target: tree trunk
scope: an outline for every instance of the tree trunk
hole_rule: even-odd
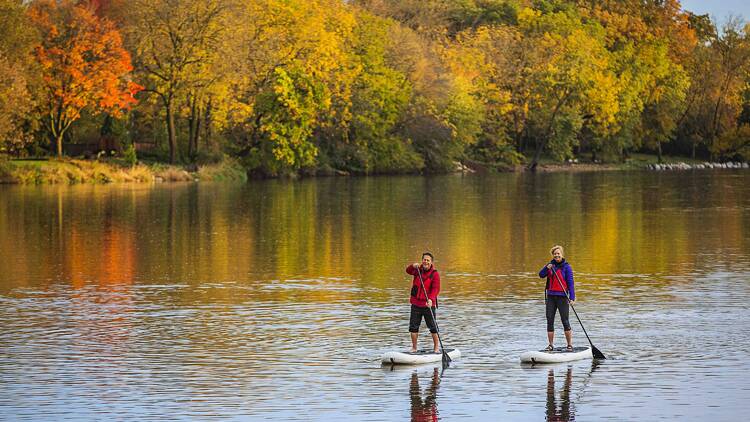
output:
[[[565,104],[570,93],[565,93],[558,101],[556,105],[546,129],[542,136],[537,143],[537,148],[531,163],[527,167],[528,170],[535,171],[542,152],[547,143],[552,132],[552,127],[555,121],[557,115],[562,106]]]
[[[527,167],[528,170],[535,171],[538,164],[538,162],[541,157],[541,153],[543,149],[547,142],[547,138],[548,137],[544,136],[538,140],[536,150],[532,160]]]
[[[55,140],[57,153],[58,158],[62,158],[63,154],[63,148],[62,150],[64,134],[63,133],[59,133],[55,136]]]
[[[712,122],[711,127],[710,139],[709,146],[712,151],[715,141],[718,136],[720,121],[720,110],[722,101],[726,95],[732,80],[732,76],[730,73],[726,78],[720,89],[719,95],[714,109]],[[712,160],[715,153],[711,152]]]
[[[188,102],[190,106],[190,114],[188,118],[188,149],[187,153],[189,161],[192,161],[193,155],[193,144],[194,128],[195,108],[194,101],[192,97],[188,97]]]
[[[52,137],[53,147],[56,152],[58,158],[61,158],[63,155],[63,150],[64,134],[66,130],[70,123],[64,121],[61,116],[63,112],[58,112],[56,116],[50,116],[50,133]]]
[[[694,161],[696,157],[696,149],[697,141],[694,139],[693,138],[692,145],[691,157]]]
[[[196,96],[192,96],[190,103],[189,133],[188,150],[188,155],[191,161],[195,161],[197,157],[198,147],[198,141],[200,132],[201,110]]]
[[[659,164],[662,164],[663,162],[662,152],[661,143],[660,141],[657,141],[657,159]]]
[[[211,130],[212,126],[212,102],[210,98],[207,103],[205,112],[204,121],[205,130],[204,139],[204,143],[211,143],[212,134]]]
[[[174,119],[171,101],[165,101],[166,118],[170,155],[170,163],[173,164],[176,162],[177,148]]]
[[[190,115],[188,119],[188,127],[189,131],[188,142],[188,155],[190,162],[194,161],[195,156],[194,143],[194,137],[197,137],[196,130],[196,98],[194,95],[190,95],[188,99],[190,106]]]
[[[195,122],[195,126],[193,144],[193,159],[196,159],[198,154],[198,145],[201,126],[201,116],[200,109],[198,109],[196,116]]]

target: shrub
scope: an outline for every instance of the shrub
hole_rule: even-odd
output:
[[[129,143],[123,152],[123,158],[125,162],[128,166],[133,167],[137,164],[137,157],[135,147],[133,143]]]

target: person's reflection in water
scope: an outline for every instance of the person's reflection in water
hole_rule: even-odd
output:
[[[566,422],[575,420],[575,407],[571,400],[570,393],[572,381],[572,367],[568,367],[562,389],[560,392],[559,402],[556,398],[555,383],[555,375],[553,369],[549,369],[547,384],[547,393],[546,416],[546,421],[562,421]]]
[[[438,421],[438,412],[436,400],[436,396],[440,379],[440,375],[437,366],[434,370],[429,387],[426,388],[423,399],[419,383],[419,380],[417,371],[413,372],[411,377],[410,386],[411,416],[412,421]]]

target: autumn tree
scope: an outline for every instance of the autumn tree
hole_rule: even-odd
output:
[[[37,35],[26,14],[26,7],[21,0],[0,0],[0,153],[20,154],[32,141],[31,131],[36,123],[36,116],[33,110],[32,86],[35,78],[33,63],[30,59]]]
[[[706,18],[700,20],[694,17],[695,25],[701,35],[701,43],[696,48],[686,66],[690,81],[685,103],[677,123],[679,128],[676,133],[675,142],[679,148],[695,157],[699,149],[704,154],[711,154],[713,158],[732,156],[742,149],[742,137],[747,131],[740,127],[743,123],[742,114],[747,101],[746,92],[750,68],[750,40],[748,36],[748,28],[738,18],[730,18],[721,29]]]
[[[477,29],[467,29],[456,35],[455,40],[446,44],[443,50],[445,65],[450,71],[446,77],[450,79],[448,101],[444,114],[459,144],[465,149],[470,148],[473,153],[473,158],[484,162],[516,164],[520,157],[515,154],[510,134],[511,112],[513,108],[512,100],[514,60],[520,34],[509,26],[485,26]]]
[[[672,140],[685,106],[686,92],[691,83],[686,70],[686,62],[691,57],[697,44],[697,35],[691,22],[692,15],[681,10],[679,2],[675,0],[655,1],[626,0],[615,2],[593,2],[582,0],[578,2],[582,14],[598,21],[605,30],[605,44],[611,56],[611,68],[616,76],[618,110],[614,124],[610,126],[611,130],[587,139],[586,146],[596,160],[601,152],[606,156],[624,158],[628,151],[637,150],[644,147],[656,151],[661,161],[662,145]]]
[[[614,122],[614,116],[617,111],[616,97],[617,93],[616,81],[612,72],[609,54],[605,47],[603,29],[595,22],[583,22],[574,9],[545,14],[529,9],[524,9],[519,16],[520,27],[525,36],[533,40],[535,58],[530,61],[534,65],[526,69],[527,82],[530,86],[529,115],[526,132],[535,140],[536,148],[528,167],[534,170],[544,150],[548,148],[556,159],[572,158],[572,150],[579,140],[579,134],[587,118],[593,119],[593,123],[601,130]]]
[[[10,62],[26,65],[32,64],[33,61],[32,56],[34,46],[38,41],[38,33],[31,22],[27,13],[28,6],[24,0],[0,0],[0,51]]]
[[[714,155],[721,155],[727,148],[726,136],[723,142],[718,142],[723,132],[735,129],[739,115],[742,111],[743,94],[750,77],[750,24],[743,27],[741,21],[736,18],[731,18],[724,26],[721,34],[717,34],[711,45],[717,59],[714,63],[718,85],[714,91],[713,100],[710,109],[710,119],[708,133],[709,150]]]
[[[241,29],[235,36],[240,42],[237,79],[232,89],[237,93],[229,114],[232,124],[228,131],[232,150],[241,157],[251,172],[270,175],[283,174],[313,167],[319,150],[314,134],[329,125],[347,125],[351,117],[350,110],[351,82],[354,69],[346,52],[355,19],[350,11],[335,0],[300,1],[263,0],[245,4],[240,15],[242,19]]]
[[[16,63],[12,62],[0,51],[0,153],[18,155],[32,140],[30,133],[24,127],[24,123],[32,109],[33,103],[25,75],[23,67]]]
[[[450,3],[456,3],[449,0],[354,0],[354,4],[378,16],[392,19],[411,29],[421,33],[431,38],[439,38],[444,34],[451,23],[450,19],[454,6]]]
[[[455,81],[446,65],[443,55],[443,41],[432,39],[428,34],[400,25],[395,25],[388,31],[389,39],[386,53],[388,65],[405,76],[404,84],[411,92],[402,117],[396,125],[396,134],[405,143],[410,144],[419,155],[419,160],[412,165],[413,170],[425,170],[431,172],[440,172],[453,167],[454,161],[462,158],[463,150],[457,135],[469,134],[462,139],[473,139],[468,131],[464,132],[460,125],[452,126],[448,118],[452,113],[447,109],[450,105],[450,98],[458,92],[465,93]]]
[[[62,156],[62,147],[65,133],[80,116],[83,109],[88,108],[93,112],[108,111],[115,114],[135,103],[133,95],[140,88],[127,78],[132,68],[128,52],[123,49],[120,35],[111,22],[97,17],[87,5],[64,1],[41,0],[32,4],[28,15],[41,32],[42,40],[35,48],[36,58],[41,68],[43,81],[40,106],[44,109],[45,128],[49,133],[58,156]]]
[[[129,11],[128,22],[128,37],[135,50],[135,63],[146,93],[155,95],[163,108],[169,148],[169,161],[175,163],[179,155],[176,120],[179,115],[181,102],[186,102],[194,111],[198,100],[197,92],[209,85],[212,79],[210,72],[214,63],[220,59],[222,51],[219,47],[226,28],[222,20],[230,9],[229,1],[222,0],[196,1],[188,0],[152,0],[147,1],[135,1]]]

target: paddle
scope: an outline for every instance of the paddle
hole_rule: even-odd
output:
[[[591,346],[593,357],[597,359],[606,359],[605,355],[598,349],[594,346],[583,325],[574,307],[570,302],[570,298],[567,289],[563,285],[561,281],[557,277],[557,272],[553,271],[548,268],[548,274],[551,270],[553,277],[558,283],[563,290],[568,300],[568,302],[584,332]]]
[[[451,361],[451,359],[443,345],[438,324],[432,309],[428,305],[428,309],[435,325],[436,331],[442,352],[442,359],[443,367],[448,366]],[[430,299],[429,298],[426,290],[424,284],[421,273],[421,269],[419,267],[417,268],[421,286],[426,298]]]

